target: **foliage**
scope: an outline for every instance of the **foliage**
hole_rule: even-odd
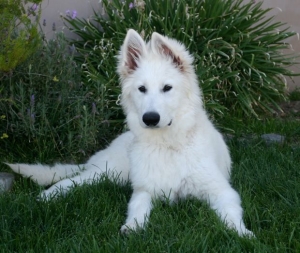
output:
[[[33,0],[29,1],[25,0],[2,0],[0,4],[0,17],[1,21],[0,24],[0,77],[9,73],[21,63],[25,61],[29,56],[33,54],[41,42],[41,37],[38,29],[41,10],[37,7],[41,0]]]
[[[0,80],[1,93],[0,100],[0,116],[4,118],[0,122],[0,133],[6,133],[9,137],[0,140],[0,156],[17,154],[18,159],[44,162],[42,161],[53,162],[57,159],[67,161],[78,162],[100,148],[98,134],[109,139],[107,123],[103,115],[105,109],[105,115],[109,116],[109,110],[102,104],[101,99],[102,90],[95,82],[91,88],[81,82],[81,70],[73,58],[74,51],[69,47],[62,33],[57,35],[57,39],[48,41],[44,46],[37,49],[35,53],[25,62],[16,68],[13,74]],[[102,146],[106,145],[106,141]]]
[[[291,92],[290,92],[289,96],[289,100],[292,101],[300,101],[300,89],[298,89],[300,88],[296,89]]]
[[[293,57],[279,53],[290,45],[284,43],[284,39],[295,34],[286,30],[275,30],[282,28],[283,23],[272,23],[272,18],[264,18],[269,10],[263,10],[260,4],[243,4],[238,0],[224,1],[220,0],[206,1],[189,0],[167,1],[155,1],[151,0],[130,2],[113,0],[109,1],[103,0],[104,12],[95,14],[91,20],[77,19],[75,15],[68,15],[65,19],[71,30],[80,37],[69,45],[61,35],[53,40],[36,47],[33,54],[0,79],[0,155],[9,159],[16,157],[20,160],[53,162],[59,160],[79,162],[108,143],[118,131],[122,131],[124,117],[118,104],[120,91],[118,78],[115,72],[116,64],[116,56],[129,26],[138,30],[147,41],[154,30],[182,41],[195,56],[195,65],[204,94],[206,106],[215,116],[217,112],[223,113],[228,107],[231,111],[240,112],[242,108],[247,113],[256,114],[259,108],[268,109],[269,103],[275,103],[275,99],[283,97],[284,77],[293,75],[286,67],[293,63]],[[17,18],[22,14],[12,12]]]
[[[64,17],[69,28],[80,38],[73,41],[76,47],[81,54],[77,59],[79,63],[83,64],[85,76],[89,82],[100,82],[107,92],[105,100],[115,102],[119,93],[118,82],[115,72],[115,56],[121,45],[128,28],[132,28],[140,32],[145,39],[149,39],[150,35],[155,31],[179,40],[195,55],[195,65],[204,94],[206,105],[213,112],[223,112],[226,108],[232,111],[243,111],[247,114],[257,115],[258,110],[272,110],[270,104],[277,105],[276,100],[286,98],[284,93],[286,78],[295,74],[286,67],[296,63],[294,54],[282,54],[284,49],[289,49],[289,44],[285,42],[287,38],[294,36],[295,32],[289,32],[282,22],[273,22],[273,17],[265,18],[270,9],[263,9],[260,2],[256,3],[252,2],[244,4],[242,0],[214,0],[210,1],[200,0],[179,0],[173,1],[137,0],[133,2],[114,0],[103,0],[103,10],[95,11],[93,18],[83,19]]]

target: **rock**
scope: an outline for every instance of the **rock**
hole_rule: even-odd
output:
[[[0,193],[2,193],[6,191],[9,191],[12,187],[12,186],[14,179],[14,175],[10,173],[2,172],[0,172]]]
[[[275,144],[275,143],[279,144],[283,144],[285,139],[285,137],[284,136],[277,134],[271,133],[269,134],[265,134],[261,135],[261,138],[268,144]]]

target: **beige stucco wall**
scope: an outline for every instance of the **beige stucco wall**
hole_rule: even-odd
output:
[[[93,9],[98,10],[100,5],[98,0],[43,0],[41,8],[42,8],[41,21],[42,27],[47,39],[53,38],[55,32],[61,31],[63,30],[67,35],[72,36],[68,31],[65,26],[61,18],[61,14],[62,15],[66,16],[66,11],[70,11],[71,15],[75,10],[77,13],[77,17],[82,18],[87,18],[91,15],[93,15]],[[55,22],[55,31],[53,31],[53,25]],[[46,23],[46,26],[43,24]]]
[[[42,26],[45,34],[48,39],[53,37],[54,33],[52,30],[53,24],[55,23],[56,32],[59,31],[64,30],[67,35],[71,36],[65,27],[59,15],[66,15],[66,11],[70,10],[71,14],[75,9],[77,12],[77,17],[86,18],[93,14],[93,8],[99,11],[99,0],[44,0],[42,6],[42,13],[41,22],[46,21],[46,26]],[[263,7],[268,8],[274,8],[270,13],[272,15],[276,15],[275,21],[281,21],[287,23],[290,27],[291,30],[300,33],[300,0],[263,0]],[[295,37],[289,39],[287,42],[291,43],[293,49],[292,49],[295,54],[300,54],[300,42],[296,35]],[[300,87],[300,77],[295,77],[293,82],[288,79],[288,85],[289,89],[293,89],[296,87]],[[300,66],[296,66],[292,68],[296,72],[300,72]],[[247,1],[254,1],[252,0],[244,0]]]

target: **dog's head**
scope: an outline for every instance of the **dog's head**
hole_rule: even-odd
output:
[[[193,63],[193,58],[182,44],[172,39],[163,36],[157,33],[153,33],[150,41],[147,44],[135,30],[129,30],[127,34],[119,55],[119,61],[117,70],[120,76],[122,87],[122,97],[121,102],[127,117],[127,123],[132,131],[135,126],[140,126],[144,129],[159,129],[171,127],[175,124],[181,124],[184,122],[177,122],[184,120],[186,115],[190,114],[191,110],[196,110],[193,108],[202,107],[199,87],[192,63]]]

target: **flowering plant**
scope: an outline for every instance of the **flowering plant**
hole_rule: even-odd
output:
[[[147,40],[154,31],[174,38],[184,43],[195,58],[195,65],[204,94],[207,107],[213,111],[222,113],[230,108],[230,111],[237,110],[257,116],[257,112],[263,110],[271,110],[270,104],[277,105],[277,100],[285,97],[286,78],[295,75],[288,67],[296,63],[296,55],[283,53],[283,50],[290,50],[290,45],[286,43],[286,39],[297,34],[285,28],[282,22],[273,22],[273,17],[265,18],[270,9],[262,9],[262,2],[251,1],[245,4],[243,0],[212,0],[208,1],[200,0],[178,0],[172,1],[164,0],[160,1],[152,0],[128,0],[124,1],[114,0],[102,0],[103,11],[95,12],[93,17],[89,19],[73,19],[68,17],[65,19],[70,29],[81,38],[73,42],[81,54],[77,59],[82,65],[85,70],[85,76],[91,82],[101,82],[107,92],[107,100],[117,100],[118,91],[111,93],[116,90],[118,81],[115,75],[115,56],[121,45],[128,28],[132,28],[140,32],[143,37]]]
[[[18,65],[10,75],[0,79],[0,157],[15,154],[17,158],[25,151],[28,158],[43,161],[48,158],[50,163],[56,157],[78,161],[93,152],[101,146],[98,141],[97,134],[101,130],[101,139],[106,133],[106,129],[98,116],[98,105],[91,88],[81,83],[81,70],[73,58],[75,52],[70,48],[62,32],[56,34],[54,39],[49,40],[24,62]],[[26,147],[25,149],[19,147]]]

